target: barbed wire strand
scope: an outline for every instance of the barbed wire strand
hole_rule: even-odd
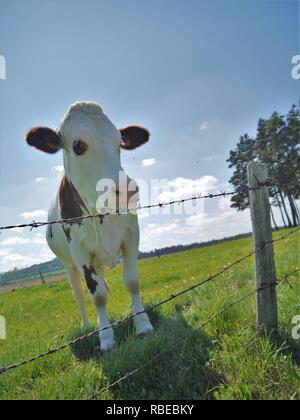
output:
[[[122,209],[114,211],[109,211],[105,213],[101,214],[99,213],[94,215],[90,214],[78,217],[63,219],[52,221],[39,222],[33,221],[32,223],[24,224],[11,225],[5,226],[0,227],[0,232],[7,230],[26,228],[31,228],[31,230],[36,228],[54,225],[59,224],[74,224],[74,223],[86,220],[99,219],[102,221],[106,216],[113,215],[124,215],[144,210],[148,210],[152,208],[164,208],[164,207],[202,199],[212,199],[214,198],[231,196],[239,193],[253,191],[257,191],[264,187],[269,187],[273,185],[268,179],[265,183],[261,184],[256,187],[242,186],[235,190],[236,191],[226,192],[226,191],[215,194],[204,194],[206,195],[199,194],[189,198],[185,198],[154,204],[140,206],[130,209]]]
[[[175,294],[170,295],[168,298],[156,304],[151,305],[151,306],[143,311],[138,312],[116,321],[109,326],[98,329],[84,335],[68,342],[58,347],[50,349],[37,355],[6,367],[0,368],[0,375],[1,375],[9,371],[34,362],[49,355],[51,355],[78,343],[86,340],[101,332],[118,326],[133,319],[136,316],[152,311],[165,304],[170,302],[187,293],[212,281],[232,268],[254,255],[258,252],[262,251],[264,247],[272,243],[275,243],[286,239],[300,230],[300,227],[290,232],[285,235],[273,240],[266,242],[260,247],[252,251],[246,255],[225,266],[219,271],[202,281],[187,288]]]
[[[137,368],[133,370],[128,372],[117,380],[95,393],[90,397],[86,400],[95,400],[103,393],[114,387],[149,366],[163,354],[171,349],[173,349],[181,342],[198,332],[203,328],[212,322],[221,315],[226,312],[233,307],[245,301],[254,295],[263,290],[269,289],[274,287],[274,285],[268,285],[252,291],[235,301],[222,307],[219,311],[214,314],[205,321],[188,333],[182,336],[168,344],[164,349],[156,354],[149,360],[145,363],[141,365]],[[300,268],[296,268],[292,273],[286,274],[281,280],[276,283],[275,287],[285,282],[287,278],[291,277],[299,271],[300,271]]]

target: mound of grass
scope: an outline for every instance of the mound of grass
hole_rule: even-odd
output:
[[[98,338],[96,337],[33,363],[0,376],[0,399],[85,399],[126,373],[144,364],[157,353],[162,351],[161,356],[144,369],[115,387],[104,392],[98,397],[105,399],[300,399],[300,343],[291,339],[291,319],[300,313],[300,288],[299,275],[291,279],[293,289],[285,283],[278,289],[280,318],[280,337],[276,343],[257,335],[255,328],[255,296],[231,309],[199,331],[193,334],[195,328],[226,304],[254,289],[254,266],[251,258],[208,284],[161,307],[151,315],[156,331],[144,339],[135,338],[132,322],[125,323],[116,329],[117,347],[106,357],[98,352]],[[1,295],[0,312],[7,320],[8,339],[0,342],[0,365],[4,366],[53,347],[80,335],[80,315],[67,282],[58,282],[15,291]],[[144,302],[149,305],[157,302],[180,290],[200,281],[251,250],[252,242],[250,237],[208,247],[140,262]],[[108,312],[114,321],[130,313],[130,300],[122,282],[121,267],[106,273],[111,290]],[[286,241],[277,243],[275,247],[278,277],[299,267],[299,235],[292,235]],[[88,311],[95,328],[97,323],[95,310],[89,302]],[[173,346],[173,342],[186,335],[185,339]]]

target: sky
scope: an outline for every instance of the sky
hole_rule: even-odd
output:
[[[274,110],[284,114],[299,97],[299,82],[291,78],[292,57],[299,53],[299,2],[291,0],[151,0],[109,0],[0,0],[0,54],[6,59],[6,79],[0,81],[0,225],[46,220],[48,207],[58,187],[62,168],[62,154],[47,155],[28,147],[24,141],[24,134],[31,126],[42,125],[56,128],[71,103],[80,100],[92,100],[100,103],[111,120],[119,127],[139,123],[150,129],[151,141],[140,149],[122,154],[123,166],[131,177],[139,179],[167,179],[175,191],[166,198],[178,198],[200,192],[217,192],[230,188],[228,181],[231,175],[226,159],[243,133],[254,135],[259,117],[268,117]],[[140,215],[141,250],[145,251],[175,244],[207,241],[250,231],[249,212],[239,213],[230,208],[230,199],[207,200],[196,214]],[[44,230],[21,229],[0,234],[0,272],[49,260],[54,257],[44,240]],[[142,188],[141,205],[155,200]]]

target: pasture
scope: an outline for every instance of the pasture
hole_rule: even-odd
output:
[[[255,296],[232,308],[202,329],[184,340],[144,369],[101,395],[100,399],[268,399],[300,399],[300,343],[291,339],[292,318],[300,313],[300,286],[299,273],[289,280],[293,288],[284,282],[278,289],[280,324],[280,336],[276,343],[258,336],[254,327],[255,319]],[[181,336],[190,332],[226,304],[254,289],[254,270],[253,257],[209,283],[150,313],[155,329],[154,333],[142,339],[134,336],[132,321],[115,328],[117,345],[108,356],[102,356],[98,350],[98,336],[40,360],[0,376],[0,399],[87,399],[94,393],[125,374],[145,363],[157,353]],[[69,284],[65,280],[53,283],[10,291],[0,295],[0,312],[7,320],[7,340],[0,341],[0,366],[5,366],[61,344],[81,334],[79,310],[73,298]],[[207,277],[252,249],[252,238],[245,238],[204,248],[139,262],[142,285],[142,295],[146,306],[155,303]],[[122,281],[121,266],[107,272],[106,278],[111,290],[108,309],[112,322],[130,313],[130,299]],[[300,232],[275,245],[278,278],[299,266],[299,244]],[[95,329],[97,325],[96,313],[90,302],[87,308]]]

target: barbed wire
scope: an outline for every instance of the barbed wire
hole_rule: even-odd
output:
[[[113,211],[114,210],[101,214],[90,214],[72,218],[62,219],[51,221],[38,222],[34,221],[30,223],[24,224],[20,224],[4,226],[0,227],[0,232],[7,230],[26,228],[30,228],[32,230],[36,228],[54,225],[59,224],[73,224],[80,221],[96,219],[100,219],[102,223],[104,218],[110,215],[119,215],[119,216],[153,208],[163,208],[169,206],[178,204],[182,204],[186,202],[196,201],[202,199],[212,199],[214,198],[232,196],[239,193],[245,193],[251,191],[257,191],[264,187],[270,187],[274,184],[268,180],[264,183],[260,183],[257,187],[250,187],[246,185],[241,186],[234,191],[226,191],[215,194],[199,194],[189,198],[185,198],[173,200],[172,201],[140,206],[130,209],[121,209]]]
[[[110,384],[104,387],[87,399],[88,400],[95,400],[103,393],[114,387],[149,366],[156,360],[160,357],[165,353],[171,349],[173,350],[180,343],[191,336],[198,332],[203,328],[212,322],[221,315],[226,312],[233,307],[245,301],[249,298],[261,291],[274,287],[273,285],[264,286],[258,289],[253,290],[236,301],[226,305],[210,317],[205,321],[188,333],[182,336],[168,344],[164,349],[156,354],[150,359],[145,363],[139,366],[139,367],[128,372],[117,380]],[[287,274],[280,280],[276,282],[276,287],[282,284],[295,274],[300,271],[300,268],[298,268]]]
[[[36,361],[49,355],[51,355],[88,339],[103,331],[116,327],[142,314],[147,313],[156,309],[163,305],[168,303],[187,293],[196,289],[210,282],[225,273],[233,267],[239,264],[257,253],[262,251],[266,246],[286,239],[300,230],[300,227],[276,239],[271,240],[264,243],[258,248],[255,249],[244,256],[225,266],[215,274],[211,275],[204,280],[172,295],[156,304],[150,305],[151,306],[143,311],[138,312],[116,321],[109,326],[98,329],[84,335],[76,338],[60,346],[48,350],[32,357],[5,367],[0,368],[0,375],[12,370]],[[276,288],[276,283],[272,286]]]

